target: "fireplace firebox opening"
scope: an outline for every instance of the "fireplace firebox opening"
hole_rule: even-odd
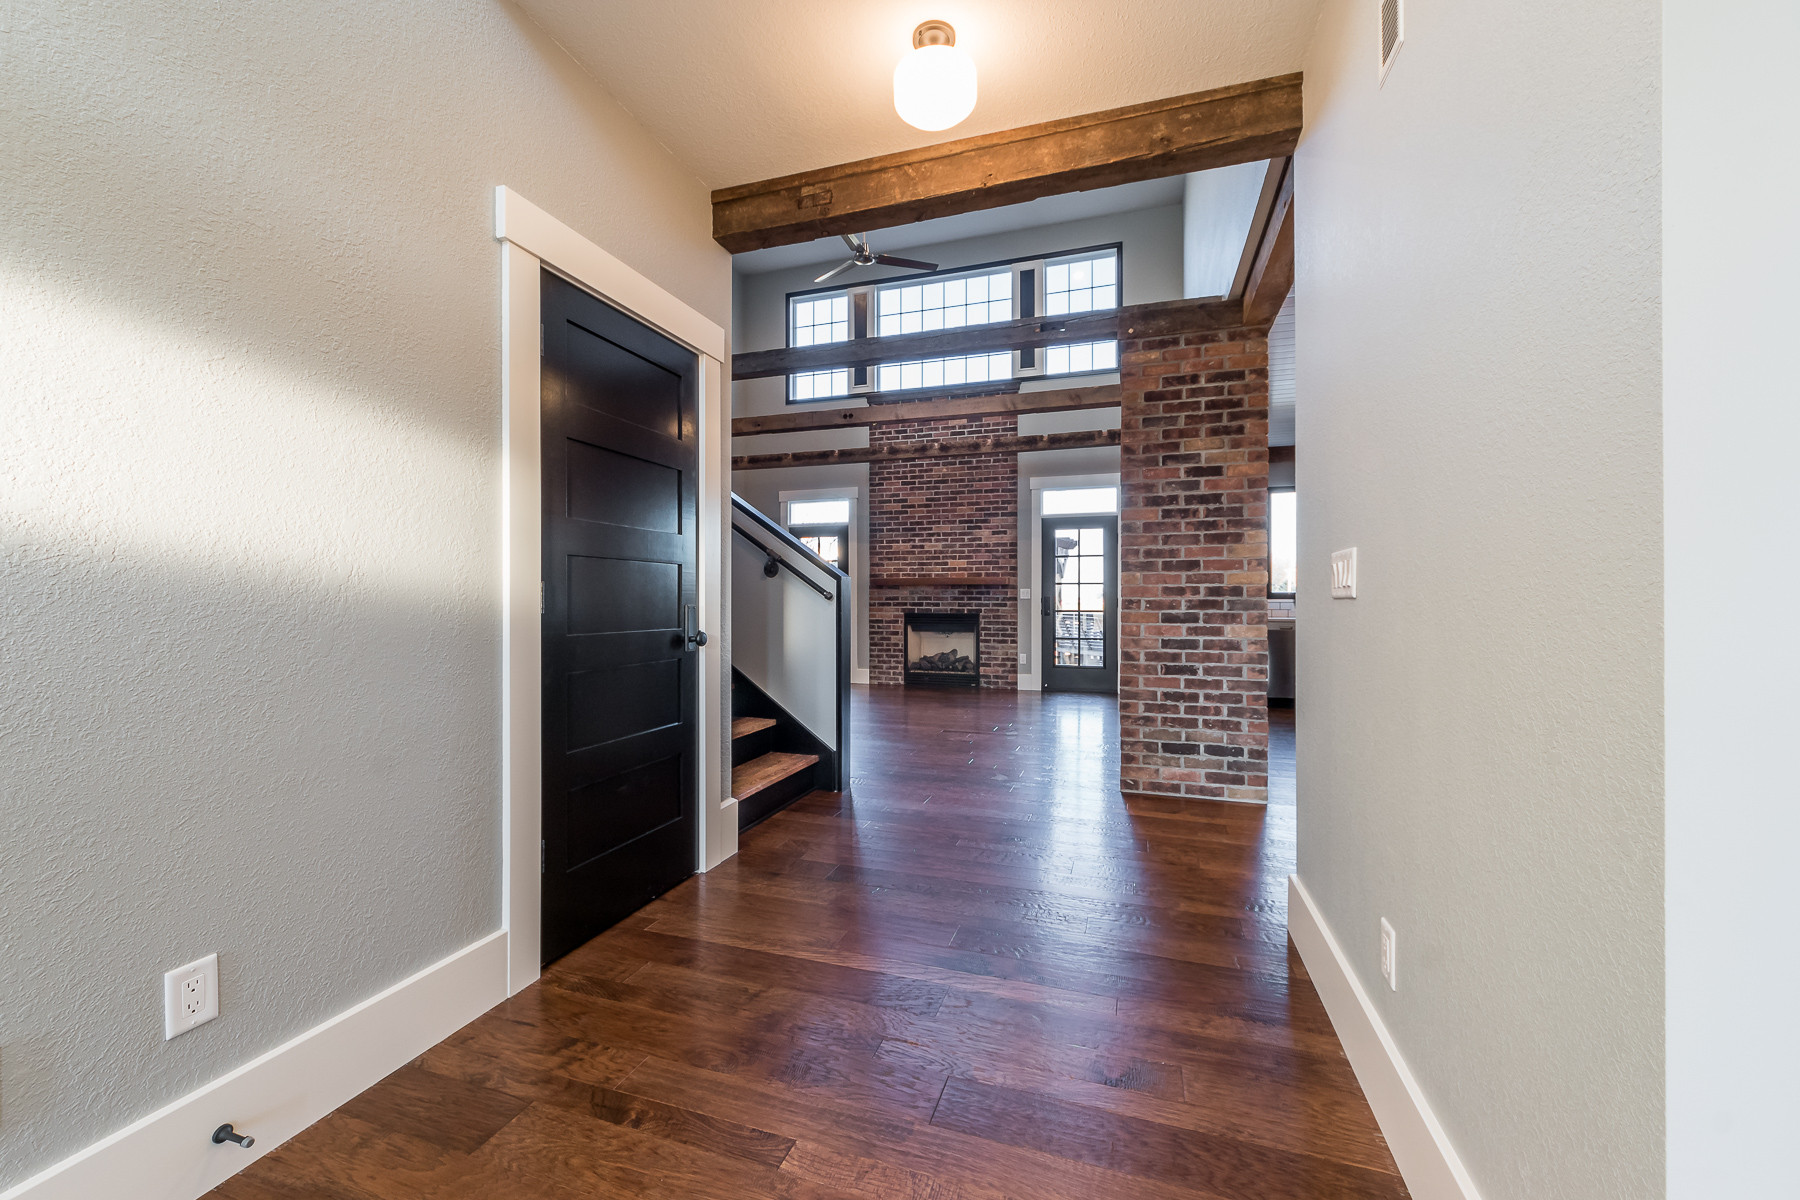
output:
[[[979,613],[926,613],[909,611],[904,614],[904,661],[903,682],[910,686],[951,686],[978,687],[980,682]]]

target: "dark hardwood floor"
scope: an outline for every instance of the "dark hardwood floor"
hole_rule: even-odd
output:
[[[1295,847],[1289,714],[1288,804],[1255,806],[1120,799],[1116,707],[1108,696],[858,690],[855,798],[813,795],[748,832],[736,860],[689,882],[553,966],[543,979],[214,1191],[221,1200],[457,1200],[493,1197],[843,1200],[1388,1199],[1407,1195],[1328,1021],[1285,936],[1285,883]]]
[[[1268,799],[1271,804],[1293,806],[1296,802],[1296,750],[1295,709],[1290,706],[1269,708],[1269,744]]]

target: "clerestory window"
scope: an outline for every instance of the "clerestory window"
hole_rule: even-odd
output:
[[[865,337],[891,337],[956,330],[1040,316],[1072,316],[1118,309],[1122,298],[1121,246],[1113,245],[1046,256],[887,279],[866,285],[789,295],[788,345],[797,348],[849,343]],[[1117,342],[1111,340],[1075,342],[1036,349],[993,351],[890,361],[869,366],[825,367],[789,375],[788,402],[805,403],[860,395],[925,391],[1000,390],[1029,378],[1114,372],[1118,369]]]

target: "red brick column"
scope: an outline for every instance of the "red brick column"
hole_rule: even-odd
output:
[[[979,612],[980,620],[981,687],[1016,689],[1018,665],[1018,469],[1016,452],[949,458],[930,458],[870,464],[870,681],[875,684],[902,683],[904,612]],[[1017,434],[1016,416],[996,416],[889,422],[871,427],[871,446],[878,447],[977,437],[1011,437]],[[882,587],[883,579],[933,580],[932,586]],[[942,581],[973,578],[999,582],[950,585]]]
[[[1122,438],[1120,717],[1122,748],[1121,788],[1124,792],[1261,802],[1267,799],[1267,571],[1268,400],[1266,327],[1186,332],[1164,326],[1121,341],[1123,401]]]

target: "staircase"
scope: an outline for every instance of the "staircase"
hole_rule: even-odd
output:
[[[764,692],[734,668],[732,696],[732,771],[731,794],[738,807],[740,831],[747,828],[833,780],[821,777],[820,764],[824,762],[828,771],[834,765],[835,753],[790,716]]]
[[[734,495],[732,737],[732,793],[742,831],[815,790],[841,791],[846,786],[851,627],[850,580],[769,518]]]
[[[778,741],[791,741],[791,731],[783,731],[779,719],[770,717],[740,716],[732,720],[732,798],[738,802],[740,830],[760,821],[794,800],[816,789],[815,767],[821,760],[821,755],[773,749]],[[739,690],[734,687],[734,703]]]

